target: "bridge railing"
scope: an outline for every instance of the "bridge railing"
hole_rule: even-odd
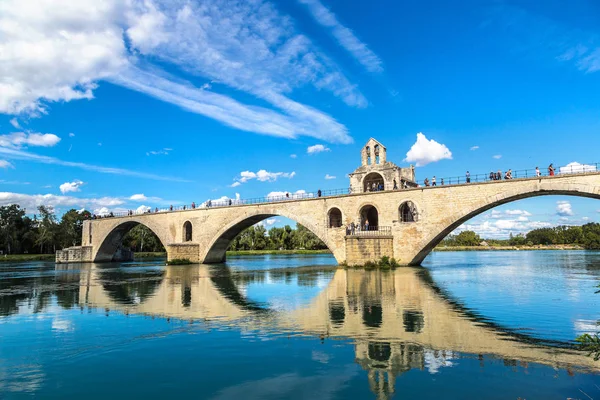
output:
[[[346,232],[347,236],[387,236],[391,235],[391,226],[357,226],[354,230],[347,228]]]
[[[298,191],[294,193],[282,192],[268,196],[245,199],[232,199],[226,198],[215,200],[209,200],[203,203],[179,206],[138,208],[137,210],[118,210],[93,216],[93,218],[122,217],[137,215],[160,213],[188,210],[201,208],[224,207],[243,205],[261,204],[294,200],[312,199],[322,197],[327,197],[361,193],[372,192],[372,190],[365,190],[361,187],[353,189],[348,188],[325,190],[320,190],[313,192]],[[435,186],[464,184],[497,181],[532,178],[538,176],[543,177],[552,175],[548,167],[538,169],[534,168],[511,171],[510,177],[506,176],[506,171],[495,171],[485,174],[471,174],[468,178],[467,175],[436,178]],[[580,164],[571,163],[565,166],[557,167],[554,171],[554,175],[565,175],[600,172],[600,163]],[[433,186],[433,176],[414,182],[419,187]],[[387,183],[382,191],[403,190],[398,181],[398,188],[394,188],[393,183]]]

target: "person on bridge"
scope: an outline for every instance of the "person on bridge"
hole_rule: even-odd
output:
[[[393,182],[393,190],[397,190],[398,188],[396,179],[394,177]]]
[[[512,172],[510,168],[505,174],[505,180],[509,180],[512,179]]]
[[[444,178],[442,178],[441,180],[441,184],[443,187],[444,183]]]
[[[232,204],[232,199],[229,199],[228,201],[228,205],[231,206]]]
[[[372,185],[372,190],[373,192],[377,191],[377,185],[374,181]]]
[[[425,186],[428,187],[430,186],[428,178],[425,178],[424,183]]]
[[[437,186],[436,179],[435,175],[434,177],[433,175],[432,182],[432,186]]]
[[[318,197],[321,197],[322,195],[322,193],[320,189],[318,189],[317,194]]]
[[[499,171],[496,174],[496,180],[501,180],[502,175],[502,171],[501,170],[497,170]]]
[[[155,207],[155,213],[158,213],[159,211],[158,207]]]
[[[548,168],[549,177],[550,176],[554,176],[555,174],[555,168],[554,168],[552,163],[551,163]]]
[[[212,205],[212,203],[210,199],[207,201],[207,207],[211,207]]]
[[[195,202],[192,202],[191,206],[193,210],[194,209],[196,208]]]
[[[466,183],[470,183],[471,182],[470,173],[468,170],[466,173]]]
[[[541,173],[538,167],[536,165],[535,174],[536,172],[536,177],[540,177],[541,175]]]
[[[173,205],[170,205],[169,210],[169,211],[173,211]]]
[[[350,226],[351,234],[354,235],[355,233],[355,231],[356,227],[354,222],[351,222]]]
[[[364,230],[367,231],[369,230],[369,222],[367,218],[365,221]]]
[[[492,172],[490,172],[489,176],[489,180],[495,180],[495,174],[492,170]]]

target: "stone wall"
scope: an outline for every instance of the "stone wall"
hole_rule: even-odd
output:
[[[179,244],[172,244],[167,246],[167,257],[168,261],[176,259],[187,259],[191,262],[196,263],[200,263],[199,256],[200,251],[199,249],[199,245],[195,243],[181,243]]]
[[[91,262],[93,259],[93,246],[75,246],[65,249],[56,251],[56,263],[64,263],[87,262]]]
[[[368,261],[379,261],[383,256],[394,257],[393,248],[393,238],[385,236],[361,237],[363,236],[348,236],[345,238],[346,256],[346,263],[350,266],[363,265]]]

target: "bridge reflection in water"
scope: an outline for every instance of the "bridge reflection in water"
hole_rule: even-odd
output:
[[[215,321],[247,331],[313,335],[325,340],[332,338],[351,338],[355,343],[356,362],[367,371],[372,390],[382,398],[393,392],[395,377],[411,369],[437,368],[451,363],[455,353],[469,353],[483,361],[484,353],[503,359],[506,364],[526,366],[531,362],[569,370],[582,368],[596,371],[600,369],[597,363],[582,353],[554,346],[526,335],[516,333],[482,320],[443,296],[433,283],[425,269],[405,267],[390,271],[345,270],[332,267],[314,267],[295,271],[281,270],[234,272],[223,266],[199,265],[161,269],[135,277],[135,270],[85,266],[81,269],[79,300],[81,306],[98,307],[126,313],[209,322]],[[255,281],[297,279],[299,284],[313,285],[319,275],[333,276],[329,283],[315,298],[293,310],[272,309],[264,304],[249,299],[243,294],[250,283]]]

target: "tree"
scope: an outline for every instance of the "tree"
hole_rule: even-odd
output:
[[[90,212],[85,210],[81,212],[74,209],[71,209],[62,216],[59,228],[60,236],[60,244],[63,248],[66,247],[81,245],[83,226],[83,221],[90,218],[91,216]]]
[[[44,246],[47,253],[49,250],[56,251],[56,246],[58,229],[58,225],[56,221],[56,217],[52,208],[44,206],[39,206],[38,211],[40,216],[38,226],[38,234],[36,240],[36,245],[40,246],[40,253],[44,255]]]
[[[138,224],[125,235],[122,241],[124,246],[129,248],[136,252],[141,252],[145,251],[152,252],[164,252],[165,250],[159,238],[154,233],[154,232],[144,225]]]

